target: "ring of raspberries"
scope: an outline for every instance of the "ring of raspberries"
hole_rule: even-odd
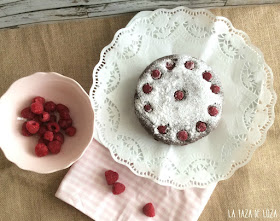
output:
[[[34,135],[38,135],[39,137],[37,145],[35,147],[35,154],[39,157],[47,156],[49,152],[56,154],[60,152],[62,144],[64,143],[64,136],[62,132],[64,130],[65,134],[71,137],[76,134],[76,129],[73,125],[73,122],[70,116],[70,111],[68,107],[62,104],[56,104],[52,101],[46,102],[44,97],[36,96],[38,97],[33,98],[30,106],[25,108],[21,110],[21,117],[27,119],[27,121],[23,123],[22,127],[21,134],[28,137]],[[59,116],[59,120],[57,122],[57,116]]]
[[[190,144],[206,136],[216,128],[221,118],[223,99],[223,93],[219,76],[203,61],[187,55],[182,55],[174,54],[157,59],[147,66],[140,76],[136,88],[136,92],[134,96],[134,102],[135,112],[142,126],[157,140],[169,145],[180,145],[182,146]]]

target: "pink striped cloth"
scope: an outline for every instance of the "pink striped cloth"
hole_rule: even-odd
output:
[[[149,179],[140,177],[135,175],[125,166],[118,163],[113,160],[108,149],[107,149],[94,139],[81,159],[73,165],[65,177],[56,193],[56,197],[73,206],[93,219],[97,221],[133,221],[140,220],[169,221],[193,221],[198,219],[210,197],[216,185],[204,189],[196,188],[192,188],[185,190],[177,190],[173,188],[159,185]],[[105,179],[104,172],[110,169],[119,172],[119,178],[118,182],[125,184],[126,188],[125,192],[119,195],[113,195],[111,191],[111,186],[108,186]],[[142,212],[142,207],[148,202],[152,202],[155,208],[156,216],[152,218],[146,217]]]

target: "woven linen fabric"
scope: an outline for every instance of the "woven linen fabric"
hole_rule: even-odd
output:
[[[124,27],[135,14],[127,14],[95,19],[88,19],[47,24],[39,24],[26,26],[15,29],[0,30],[0,95],[2,95],[15,80],[38,71],[55,71],[75,79],[88,91],[92,83],[92,71],[99,59],[99,55],[103,47],[110,43],[115,32]],[[228,210],[249,209],[258,209],[262,211],[268,209],[277,210],[278,218],[280,214],[280,194],[279,187],[280,179],[277,175],[280,170],[280,153],[279,144],[280,140],[279,119],[279,105],[277,102],[275,110],[276,117],[275,122],[268,132],[266,142],[254,154],[249,164],[236,171],[230,179],[219,182],[198,221],[246,220],[238,217],[234,219],[228,217]],[[69,170],[64,170],[50,174],[38,174],[20,169],[6,159],[2,151],[0,151],[0,221],[15,221],[22,220],[35,221],[39,220],[44,221],[54,220],[59,221],[88,221],[92,219],[73,207],[54,196],[63,178]],[[227,17],[235,27],[246,32],[254,45],[261,49],[268,64],[274,73],[274,87],[278,95],[280,91],[279,75],[280,65],[279,59],[280,49],[280,5],[255,6],[211,9],[214,14]],[[276,220],[280,218],[268,219],[260,219],[257,220]]]

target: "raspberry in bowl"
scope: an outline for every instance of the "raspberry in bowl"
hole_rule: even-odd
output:
[[[38,72],[34,74],[20,79],[13,83],[0,100],[0,130],[1,136],[0,145],[6,157],[23,169],[41,173],[49,173],[64,169],[70,166],[80,158],[93,138],[93,129],[94,115],[91,103],[89,97],[82,87],[74,80],[54,72]]]

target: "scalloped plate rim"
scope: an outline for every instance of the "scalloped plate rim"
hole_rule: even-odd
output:
[[[156,180],[149,176],[141,175],[137,173],[128,165],[120,161],[115,157],[110,149],[104,145],[109,150],[112,157],[115,161],[129,168],[135,175],[147,178],[159,184],[166,186],[170,186],[181,190],[192,187],[204,188],[220,181],[228,179],[239,169],[249,163],[252,158],[253,154],[259,147],[263,145],[266,139],[268,130],[270,129],[274,122],[275,118],[275,106],[277,99],[277,95],[273,87],[273,73],[271,69],[266,62],[263,54],[259,48],[254,45],[251,41],[250,37],[243,31],[235,28],[229,19],[225,17],[221,16],[216,16],[210,11],[206,9],[191,9],[184,6],[180,6],[175,8],[171,9],[160,8],[153,11],[146,11],[142,11],[136,14],[129,22],[126,27],[120,29],[115,33],[112,41],[106,46],[102,50],[100,54],[100,60],[96,65],[93,70],[92,76],[94,81],[94,75],[102,63],[102,58],[105,57],[104,54],[108,48],[110,48],[116,40],[118,36],[122,31],[127,30],[137,22],[137,21],[146,17],[150,17],[154,14],[160,11],[166,11],[171,12],[180,9],[191,11],[203,11],[214,17],[218,19],[221,18],[227,21],[231,29],[239,33],[242,33],[244,40],[246,40],[246,44],[254,50],[261,56],[263,63],[264,67],[266,67],[271,75],[272,78],[271,83],[272,88],[271,93],[272,99],[271,112],[273,120],[267,125],[265,129],[259,144],[252,150],[251,150],[249,155],[242,164],[242,159],[232,170],[232,164],[230,168],[231,170],[226,176],[204,186],[194,185],[186,187],[180,188],[171,184],[160,182]],[[90,99],[94,101],[92,97],[93,91],[94,85],[95,87],[95,83],[93,80],[93,85],[91,86],[89,96],[90,94]],[[146,15],[142,17],[139,16],[144,13],[146,13]],[[148,12],[151,13],[147,16]],[[96,128],[97,132],[99,130]]]

